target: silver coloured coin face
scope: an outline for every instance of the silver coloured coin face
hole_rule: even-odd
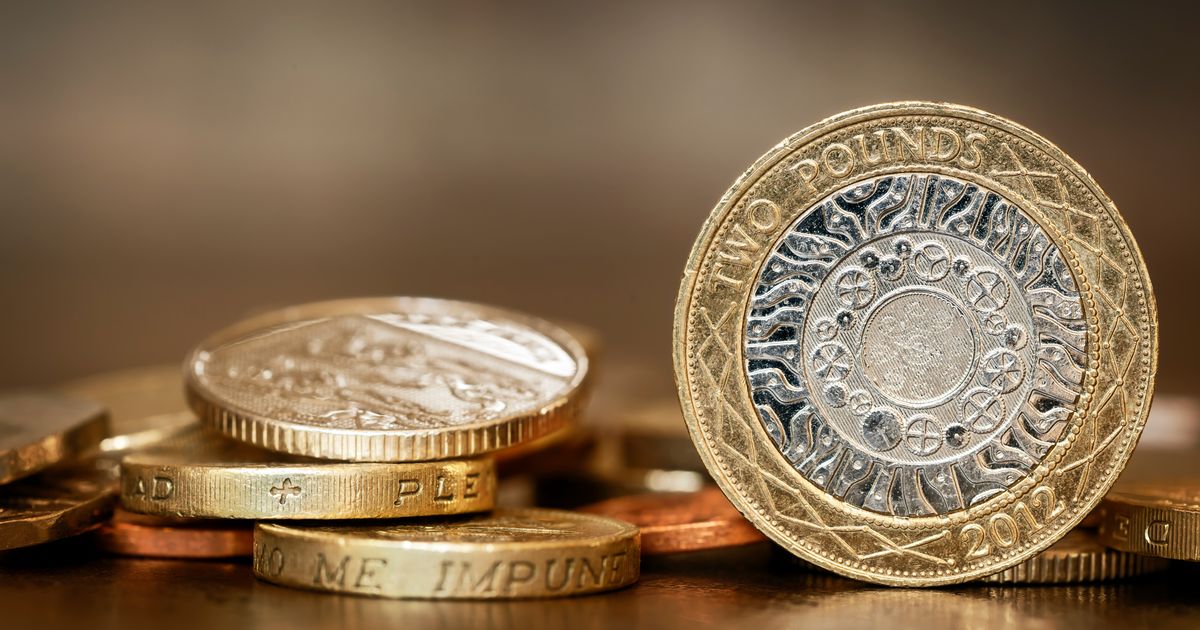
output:
[[[911,173],[878,177],[850,185],[813,205],[781,236],[759,274],[745,322],[745,366],[758,414],[779,450],[805,479],[854,507],[897,516],[943,515],[967,508],[1001,492],[1029,474],[1065,432],[1084,380],[1086,325],[1078,291],[1061,252],[1042,227],[1012,201],[973,183],[940,174]]]

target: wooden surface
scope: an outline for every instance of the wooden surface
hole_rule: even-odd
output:
[[[409,628],[414,629],[493,628],[517,630],[610,628],[687,629],[709,628],[1019,628],[1195,628],[1200,626],[1200,598],[1195,595],[1200,566],[1179,564],[1166,573],[1120,583],[1047,587],[969,586],[922,590],[884,588],[800,569],[762,545],[647,560],[640,583],[615,593],[564,599],[497,602],[436,602],[381,600],[288,589],[254,580],[248,563],[160,561],[96,556],[83,538],[40,549],[9,555],[0,560],[0,604],[5,628],[180,628],[307,629]]]

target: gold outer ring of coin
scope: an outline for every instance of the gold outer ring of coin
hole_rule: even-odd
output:
[[[62,462],[80,458],[95,451],[108,432],[108,417],[104,408],[92,402],[72,397],[46,393],[24,392],[0,396],[0,484],[4,484],[33,474]]]
[[[707,468],[735,505],[769,537],[793,553],[821,567],[857,579],[896,586],[933,586],[974,580],[1022,562],[1049,546],[1082,519],[1099,501],[1123,467],[1145,423],[1157,365],[1157,320],[1153,291],[1139,249],[1112,202],[1085,171],[1050,142],[1011,121],[971,108],[937,103],[909,102],[871,106],[835,116],[793,135],[754,164],[723,197],[704,226],[686,266],[674,317],[674,361],[678,391],[689,430]],[[743,369],[747,295],[776,241],[810,205],[855,182],[872,177],[909,172],[948,174],[1002,193],[1038,222],[1068,260],[1088,323],[1086,368],[1069,428],[1029,474],[986,500],[940,517],[896,517],[850,506],[803,477],[781,454],[761,423]],[[857,139],[878,132],[897,135],[896,129],[910,137],[946,137],[947,130],[964,142],[954,154],[922,148],[856,158]],[[799,165],[802,159],[813,160],[812,191],[799,180],[774,179],[767,189],[757,185],[775,170]]]
[[[1105,547],[1099,540],[1095,532],[1077,529],[1070,532],[1048,548],[1032,558],[998,573],[983,578],[980,582],[1004,584],[1064,584],[1115,580],[1142,575],[1162,570],[1169,566],[1169,560],[1120,551]]]
[[[585,594],[621,588],[638,580],[640,569],[638,528],[614,519],[557,510],[526,508],[497,510],[492,514],[457,520],[427,520],[417,524],[378,524],[370,526],[307,527],[260,523],[255,530],[254,574],[261,579],[288,586],[378,597],[424,599],[499,599],[556,597]]]
[[[110,372],[86,377],[63,385],[62,390],[71,395],[99,403],[108,409],[110,434],[100,443],[100,451],[108,453],[116,453],[149,447],[187,431],[199,422],[186,403],[178,363]]]
[[[334,463],[266,452],[216,436],[181,441],[178,446],[127,455],[121,463],[121,499],[123,507],[135,513],[174,517],[240,519],[367,519],[460,514],[489,510],[495,505],[496,475],[493,462],[487,458],[392,464],[386,463]]]
[[[0,488],[0,551],[40,544],[83,533],[99,525],[108,519],[116,502],[116,488],[111,470],[94,462],[84,461],[64,467],[59,467],[35,476],[24,479]]]
[[[588,382],[588,358],[581,344],[562,329],[542,319],[493,306],[431,298],[385,297],[328,301],[295,306],[252,317],[216,333],[200,344],[186,361],[184,378],[189,402],[201,420],[222,433],[266,449],[303,456],[346,461],[397,462],[472,457],[513,447],[559,431],[575,418],[584,401]],[[298,421],[286,411],[270,414],[248,409],[203,383],[196,373],[200,362],[223,344],[309,320],[383,314],[445,315],[489,322],[499,321],[557,347],[559,353],[573,361],[573,373],[559,377],[562,382],[553,395],[524,406],[522,410],[459,424],[441,424],[423,417],[420,428],[342,429]],[[486,393],[484,386],[468,391],[462,398]],[[283,399],[279,391],[268,396],[277,402]],[[351,405],[349,409],[356,412],[374,412]],[[423,372],[424,378],[434,377],[431,368]],[[263,395],[246,398],[263,401]]]
[[[1182,483],[1178,481],[1149,484],[1122,484],[1107,494],[1100,508],[1099,537],[1102,543],[1115,549],[1150,556],[1200,562],[1200,480]]]

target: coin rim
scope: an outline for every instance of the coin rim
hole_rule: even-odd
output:
[[[378,530],[389,526],[410,527],[417,524],[403,521],[384,523],[374,527],[360,524],[338,526],[312,522],[312,528],[338,529],[346,532],[320,531],[295,524],[259,522],[256,526],[256,533],[260,530],[283,538],[360,546],[412,549],[426,551],[447,551],[467,553],[493,551],[558,549],[625,541],[632,536],[640,540],[640,530],[630,523],[606,516],[549,508],[505,508],[501,507],[462,521],[467,522],[503,514],[536,517],[540,515],[556,518],[590,522],[612,527],[614,532],[595,535],[523,541],[446,541],[390,539],[355,536],[355,530]],[[445,524],[455,524],[461,521],[456,519]]]
[[[86,398],[61,392],[12,392],[18,396],[34,396],[46,398],[63,398],[87,404],[92,407],[89,413],[72,426],[56,432],[42,435],[17,447],[0,451],[0,485],[6,484],[24,479],[61,463],[81,459],[98,451],[102,443],[108,436],[110,427],[108,411],[103,405]]]
[[[485,458],[394,463],[282,462],[278,463],[204,462],[170,463],[167,457],[153,453],[127,455],[121,462],[120,503],[125,510],[138,514],[206,519],[345,520],[431,517],[485,512],[494,509],[498,479],[493,459]],[[395,507],[395,489],[389,484],[385,488],[369,481],[383,476],[390,482],[396,475],[425,475],[454,467],[460,477],[473,472],[480,474],[479,495],[469,500],[458,499],[439,504],[427,496],[401,508]],[[296,504],[295,512],[256,509],[260,501],[249,497],[279,483],[281,479],[300,476],[319,479],[321,485],[334,491]],[[184,484],[193,490],[169,503],[127,498],[125,479],[137,475],[148,477],[157,474],[172,477],[177,493]],[[213,490],[233,485],[242,491],[233,495],[218,495]]]
[[[563,329],[545,320],[501,307],[463,301],[422,297],[391,296],[323,301],[292,306],[253,316],[213,333],[190,352],[183,365],[184,381],[189,403],[203,423],[232,438],[270,450],[322,459],[367,462],[411,462],[470,457],[522,444],[558,430],[570,422],[582,406],[590,381],[588,356],[579,342]],[[561,394],[529,410],[495,419],[435,429],[365,430],[315,426],[257,414],[226,401],[199,381],[192,370],[199,356],[222,343],[262,328],[307,318],[358,315],[366,313],[411,312],[414,304],[438,304],[452,313],[457,309],[479,313],[480,318],[506,319],[546,336],[574,358],[577,368]]]
[[[910,101],[875,105],[837,114],[790,136],[753,163],[722,196],[704,224],[690,254],[678,294],[673,327],[673,355],[678,397],[691,435],[709,471],[737,508],[768,536],[797,555],[823,567],[858,579],[899,586],[930,586],[963,582],[1011,567],[1048,547],[1100,502],[1104,491],[1095,492],[1086,506],[1069,505],[1076,511],[1063,521],[1056,535],[1045,535],[1018,554],[974,570],[933,577],[894,574],[847,567],[792,542],[791,537],[776,531],[776,526],[751,503],[725,475],[708,447],[708,437],[693,406],[690,388],[688,331],[692,301],[700,264],[733,206],[772,166],[815,139],[843,127],[880,118],[910,116],[943,116],[991,127],[1015,137],[1045,153],[1077,180],[1105,211],[1104,229],[1116,228],[1131,263],[1128,268],[1144,288],[1148,348],[1134,356],[1148,355],[1147,375],[1138,377],[1144,386],[1142,404],[1131,421],[1132,434],[1127,433],[1127,448],[1112,459],[1113,470],[1120,472],[1138,440],[1152,399],[1158,359],[1158,334],[1157,311],[1152,285],[1142,255],[1123,217],[1092,177],[1056,145],[1021,125],[975,108],[943,103]],[[1041,226],[1055,228],[1036,205],[1021,203],[1023,210],[1031,213]],[[1096,370],[1098,354],[1094,327],[1089,327],[1090,342],[1089,355],[1095,354],[1090,369]],[[1075,280],[1091,295],[1091,278],[1086,272]],[[1068,253],[1074,254],[1071,243],[1060,237],[1055,243]],[[1111,485],[1117,476],[1113,474],[1101,484]],[[1086,416],[1074,424],[1073,431],[1087,420]],[[871,173],[858,173],[856,179],[866,177]]]

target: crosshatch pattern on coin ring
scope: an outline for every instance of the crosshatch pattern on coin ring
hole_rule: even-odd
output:
[[[851,112],[796,135],[760,161],[738,181],[718,206],[724,211],[710,218],[689,264],[676,317],[676,360],[686,415],[705,459],[742,510],[759,516],[774,539],[829,568],[882,582],[932,584],[957,582],[1004,568],[1019,560],[1016,554],[1048,545],[1052,536],[1026,538],[997,559],[954,569],[949,529],[906,542],[900,529],[850,523],[827,526],[821,517],[838,514],[818,496],[803,509],[796,501],[805,494],[753,415],[737,361],[740,307],[732,319],[714,296],[699,305],[705,262],[720,227],[725,229],[733,204],[748,197],[747,190],[770,168],[826,137],[851,137],[850,128],[875,125],[878,129],[902,123],[937,124],[986,133],[990,143],[981,168],[994,187],[1045,218],[1062,233],[1095,284],[1092,306],[1104,323],[1088,353],[1102,357],[1098,368],[1106,386],[1094,394],[1093,417],[1049,480],[1062,489],[1056,503],[1067,506],[1053,522],[1042,523],[1042,533],[1063,530],[1081,517],[1101,496],[1108,475],[1123,464],[1145,419],[1154,373],[1157,344],[1153,300],[1144,266],[1135,257],[1132,237],[1096,184],[1055,147],[1020,127],[981,112],[959,108],[953,116],[927,103],[884,106]],[[777,469],[773,488],[764,479],[746,481],[730,478],[729,456],[745,464]],[[832,540],[818,547],[800,535],[794,543],[784,530],[786,521]],[[742,440],[738,445],[717,450],[712,435]],[[820,520],[801,523],[787,512],[801,510]],[[715,349],[724,343],[724,356]],[[706,351],[715,361],[699,356]],[[710,418],[707,409],[720,410]],[[769,248],[759,250],[764,260]]]

